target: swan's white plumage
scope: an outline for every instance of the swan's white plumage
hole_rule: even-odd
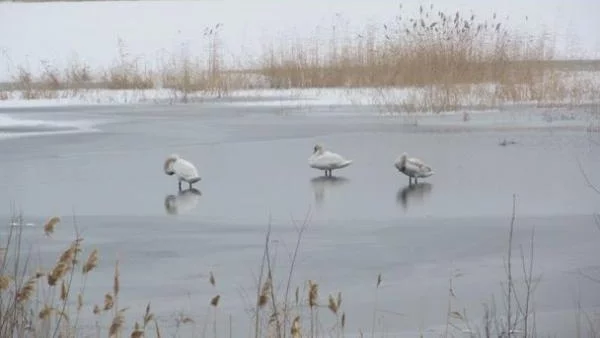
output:
[[[432,168],[421,160],[417,158],[412,157],[408,157],[406,153],[404,153],[393,163],[398,170],[411,178],[423,178],[431,176],[435,173]]]
[[[165,162],[164,166],[164,170],[167,175],[175,175],[179,182],[184,181],[190,184],[190,185],[197,182],[201,179],[195,166],[190,162],[186,160],[175,154],[169,156]]]
[[[336,153],[326,150],[320,145],[315,145],[313,153],[308,160],[309,166],[316,169],[330,171],[334,169],[339,169],[344,168],[350,165],[354,161],[346,159],[342,156]]]

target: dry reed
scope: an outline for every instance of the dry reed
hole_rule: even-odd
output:
[[[25,99],[49,98],[58,97],[58,90],[72,90],[67,95],[75,95],[83,88],[98,88],[143,90],[158,87],[171,89],[173,99],[189,103],[196,93],[221,97],[236,89],[255,88],[323,88],[332,87],[357,88],[373,88],[379,91],[371,100],[386,110],[425,111],[457,110],[466,105],[487,107],[506,102],[534,102],[551,103],[567,101],[574,104],[598,98],[599,83],[583,76],[581,69],[600,71],[600,62],[565,61],[557,60],[553,36],[544,32],[533,34],[522,34],[511,29],[511,23],[495,14],[487,19],[471,13],[443,12],[431,6],[421,6],[416,16],[401,8],[391,21],[363,28],[358,34],[339,22],[335,23],[329,39],[316,34],[303,39],[286,37],[280,42],[263,43],[267,46],[258,62],[249,64],[242,59],[227,68],[223,60],[224,50],[220,35],[221,24],[206,28],[201,37],[207,52],[204,57],[192,54],[185,45],[168,57],[161,56],[156,67],[152,68],[128,52],[124,42],[119,39],[117,60],[108,70],[92,72],[89,66],[73,61],[63,72],[49,63],[42,63],[42,74],[36,78],[27,67],[16,67],[13,89],[19,90]],[[408,88],[409,93],[400,97],[388,92],[388,88]]]
[[[56,225],[60,222],[60,218],[56,216],[55,216],[51,218],[50,218],[44,226],[44,231],[46,235],[49,235],[53,233]]]
[[[27,326],[38,336],[45,336],[57,331],[59,336],[71,338],[79,336],[77,321],[70,322],[71,310],[66,306],[72,294],[70,280],[64,276],[69,272],[80,271],[83,281],[98,265],[98,249],[92,250],[80,270],[74,268],[78,263],[77,254],[81,249],[82,238],[77,235],[75,240],[60,255],[58,261],[47,275],[38,271],[23,279],[17,274],[9,277],[4,270],[0,270],[0,327],[2,336],[19,336]],[[296,308],[288,307],[289,312],[281,313],[277,310],[282,308],[274,301],[276,297],[272,269],[269,259],[269,229],[265,246],[266,281],[259,283],[257,305],[259,309],[265,309],[271,302],[269,325],[284,326],[275,319],[281,315],[283,322],[289,315],[290,321],[289,330],[272,329],[266,334],[260,336],[272,335],[281,338],[289,334],[293,337],[320,337],[318,312],[319,306],[319,284],[311,279],[307,283],[306,300],[300,300],[300,288],[296,287],[295,298]],[[535,287],[532,276],[533,264],[533,232],[532,234],[529,266],[525,262],[525,258],[522,254],[525,295],[524,301],[518,298],[516,284],[511,271],[508,286],[512,291],[508,294],[514,305],[509,311],[514,311],[514,315],[507,315],[507,322],[495,329],[499,334],[502,328],[514,331],[522,326],[526,336],[535,336],[535,323],[531,323],[533,313],[531,297]],[[100,321],[103,313],[112,312],[105,327],[109,337],[119,337],[125,328],[125,312],[128,308],[119,308],[117,304],[121,288],[119,259],[115,261],[112,290],[104,295],[103,307],[94,304],[92,312]],[[327,307],[336,318],[335,327],[338,336],[343,336],[347,321],[346,313],[342,309],[342,292],[328,294],[327,301],[322,307]],[[465,326],[463,332],[472,332],[466,311],[457,310],[452,300],[456,299],[452,282],[453,275],[450,280],[446,335],[450,328],[461,329],[451,320],[457,320]],[[152,321],[157,338],[161,336],[157,321],[148,302],[141,321],[136,320],[130,331],[130,337],[145,337]],[[48,282],[46,288],[51,290],[60,284],[57,288],[59,303],[52,297],[47,298],[34,313],[34,307],[37,288],[43,288],[46,283],[38,283],[44,277],[55,282]],[[209,305],[214,311],[213,324],[215,337],[217,337],[217,309],[221,300],[221,294],[217,294],[209,300]],[[302,303],[310,312],[310,332],[302,332],[302,316],[298,309]],[[485,336],[489,337],[492,333],[490,316],[494,316],[486,309],[485,316]],[[83,289],[77,294],[76,309],[77,313],[86,306],[83,300]],[[377,293],[383,283],[382,275],[378,273],[375,284]],[[216,287],[216,279],[211,270],[208,280],[212,287]],[[194,323],[191,317],[183,316],[178,319],[181,323]],[[9,327],[1,323],[7,316],[15,324]],[[18,304],[8,305],[3,301],[13,299]],[[13,296],[6,297],[12,287],[15,291]],[[508,237],[513,236],[514,220]],[[375,299],[377,312],[377,294]],[[60,326],[60,320],[65,324]],[[27,313],[37,314],[32,316]]]

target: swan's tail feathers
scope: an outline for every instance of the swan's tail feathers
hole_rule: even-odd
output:
[[[420,176],[423,177],[429,177],[435,174],[435,172],[430,168],[428,167],[420,173]]]
[[[340,168],[344,168],[352,164],[353,162],[353,160],[347,160],[343,162],[342,162],[339,167]]]
[[[201,180],[201,176],[200,178],[199,176],[188,180],[189,183],[193,184]]]

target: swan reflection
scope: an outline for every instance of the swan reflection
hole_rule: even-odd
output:
[[[402,205],[403,209],[408,209],[408,203],[419,202],[421,203],[424,202],[426,196],[429,195],[433,187],[432,183],[422,182],[407,185],[400,189],[397,194],[397,202]]]
[[[315,201],[319,206],[323,203],[325,192],[326,190],[341,186],[349,182],[350,180],[344,177],[334,176],[318,176],[320,177],[315,177],[310,180],[315,196]]]
[[[200,191],[194,188],[190,188],[185,190],[179,191],[177,195],[170,194],[165,197],[164,204],[165,209],[167,213],[173,215],[188,212],[195,208],[198,203],[200,195],[202,195]]]

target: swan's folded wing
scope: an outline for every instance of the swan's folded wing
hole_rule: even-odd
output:
[[[337,166],[348,164],[350,161],[346,159],[342,156],[336,153],[328,152],[327,152],[323,154],[322,158],[321,158],[326,165]]]
[[[407,161],[407,162],[415,166],[420,171],[431,171],[432,169],[421,160],[416,158],[412,158]]]
[[[189,162],[185,160],[181,159],[179,159],[174,163],[173,168],[173,169],[178,175],[187,180],[198,178],[198,173],[195,167]]]

